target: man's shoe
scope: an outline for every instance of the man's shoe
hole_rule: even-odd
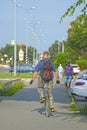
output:
[[[51,113],[52,112],[56,111],[55,110],[54,107],[50,108]]]
[[[40,103],[43,103],[45,101],[45,97],[43,97],[40,99]]]

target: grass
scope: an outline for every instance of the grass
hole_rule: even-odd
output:
[[[17,82],[12,86],[9,88],[5,89],[3,93],[2,92],[2,83],[0,83],[0,96],[11,96],[15,94],[15,93],[21,89],[23,89],[25,86],[23,82],[22,81],[18,81],[20,82]]]
[[[87,103],[78,105],[74,98],[71,94],[69,90],[66,91],[68,97],[70,100],[70,104],[69,105],[70,109],[73,113],[86,114],[87,114]]]
[[[75,102],[77,101],[72,101],[69,105],[70,108],[73,113],[83,114],[87,115],[87,103],[81,104],[79,105]]]
[[[87,104],[84,104],[80,106],[79,107],[80,114],[87,114]]]
[[[15,78],[31,78],[33,74],[34,73],[16,73],[16,77]],[[15,73],[5,72],[0,72],[0,78],[14,78],[14,74]]]
[[[9,88],[4,90],[4,92],[2,92],[2,86],[3,86],[2,82],[0,82],[0,96],[12,96],[13,95],[18,91],[23,88],[24,88],[25,85],[24,84],[21,80],[20,82],[16,82],[14,85]],[[16,73],[16,75],[14,78],[14,73],[6,72],[0,72],[0,77],[1,81],[3,79],[5,80],[6,78],[11,80],[12,77],[12,79],[15,78],[31,78],[33,74],[34,73],[29,72],[31,73]]]
[[[78,113],[83,115],[87,115],[87,104],[85,103],[81,105],[77,105],[77,103],[75,102],[71,102],[69,105],[69,107],[72,109],[70,110],[74,112],[72,113]]]
[[[80,111],[79,112],[79,107],[75,101],[72,101],[69,105],[70,108],[73,113],[79,113]]]

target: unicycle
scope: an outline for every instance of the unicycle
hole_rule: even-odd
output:
[[[46,93],[45,98],[44,104],[45,110],[45,114],[48,118],[51,114],[50,107],[49,98],[49,97]]]

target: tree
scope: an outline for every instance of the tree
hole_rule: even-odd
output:
[[[77,51],[71,47],[70,43],[67,41],[66,40],[65,47],[65,52],[67,59],[68,59],[72,62],[70,63],[75,63],[79,56],[78,55],[78,51]]]
[[[13,59],[14,59],[14,45],[11,45],[11,44],[6,44],[6,46],[5,47],[3,47],[0,49],[0,60],[1,60],[1,57],[4,57],[4,54],[6,54],[8,56],[8,60],[12,59],[12,66],[14,63],[13,63],[14,61]],[[33,62],[33,47],[30,46],[28,47],[28,61],[31,61],[29,63],[32,63]],[[19,62],[19,50],[20,50],[20,46],[17,44],[17,64]],[[24,52],[24,59],[27,57],[25,56],[26,55],[26,46],[25,45],[22,45],[22,48]],[[25,59],[24,62],[25,62]],[[1,61],[0,62],[1,62]]]
[[[55,54],[59,53],[58,52],[58,41],[56,40],[51,46],[50,48],[49,46],[50,58],[53,63],[55,59]]]
[[[66,64],[67,63],[67,59],[66,54],[61,52],[61,53],[55,55],[55,59],[54,64],[56,68],[61,64],[62,64],[63,68]]]
[[[52,47],[49,47],[50,57],[50,58],[52,61],[53,63],[55,59],[55,56],[56,54],[61,52],[62,50],[62,43],[57,40],[50,46]]]
[[[81,6],[82,4],[83,6],[84,7],[80,10],[82,14],[86,14],[87,4],[87,0],[77,0],[74,4],[69,7],[65,13],[61,16],[60,21],[61,23],[65,17],[68,16],[72,16],[74,13],[77,7]]]
[[[79,58],[86,58],[87,56],[87,15],[80,15],[76,20],[71,22],[69,26],[68,32],[68,36],[67,43],[68,48],[71,48],[70,51],[71,49],[70,54],[72,51],[72,49],[74,53],[72,53],[74,57],[75,53],[76,54],[76,58],[74,59]]]

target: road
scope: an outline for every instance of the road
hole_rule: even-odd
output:
[[[54,83],[53,93],[55,105],[56,113],[55,111],[54,116],[48,117],[47,118],[44,114],[44,107],[43,105],[39,103],[39,95],[37,89],[37,79],[33,84],[33,85],[26,84],[26,88],[23,89],[16,93],[14,96],[10,97],[0,97],[2,100],[0,103],[0,130],[59,130],[72,130],[76,129],[81,130],[85,130],[87,127],[87,115],[84,115],[74,114],[70,111],[69,104],[69,100],[65,92],[65,86],[63,85],[57,85]]]

